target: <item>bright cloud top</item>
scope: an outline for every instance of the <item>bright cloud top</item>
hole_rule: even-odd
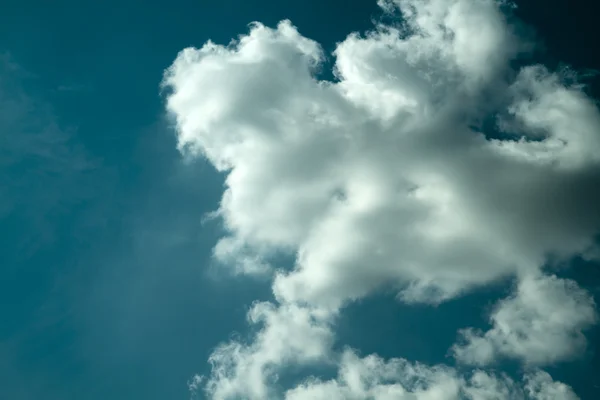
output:
[[[500,303],[492,316],[493,328],[484,334],[465,330],[466,343],[453,349],[459,360],[485,366],[500,355],[539,365],[570,358],[584,348],[583,330],[596,320],[593,300],[575,283],[541,275],[541,269],[549,260],[564,261],[578,254],[591,259],[599,254],[593,240],[600,227],[600,114],[594,103],[578,86],[565,84],[564,77],[537,64],[513,71],[509,63],[529,48],[506,18],[500,3],[490,0],[382,0],[379,5],[390,13],[402,13],[401,26],[380,26],[365,35],[351,34],[334,50],[336,82],[320,81],[314,77],[325,59],[319,44],[300,35],[288,20],[273,29],[255,23],[248,34],[224,47],[211,43],[182,51],[165,75],[164,85],[170,89],[167,108],[176,119],[181,152],[205,157],[228,178],[218,213],[230,234],[215,247],[215,256],[243,273],[273,272],[273,290],[279,305],[255,305],[250,318],[264,325],[252,344],[233,342],[217,349],[212,359],[215,372],[206,387],[215,399],[269,397],[276,370],[290,363],[312,362],[329,357],[333,318],[344,304],[384,287],[396,289],[402,301],[437,303],[511,275],[520,281],[516,295]],[[358,390],[344,373],[348,358],[341,357],[338,381],[298,387],[287,394],[288,398],[318,398],[304,392],[327,390],[344,398],[399,398],[394,390],[407,390],[405,385],[383,387],[371,379],[372,386]],[[290,270],[268,265],[273,254],[295,255],[295,266]],[[561,312],[548,316],[545,302],[558,286]],[[411,399],[440,398],[421,387]],[[458,377],[454,398],[467,395]],[[281,344],[281,350],[273,354],[266,340]],[[407,375],[406,368],[393,366],[394,374]],[[531,340],[532,333],[543,335],[540,344]],[[530,398],[545,398],[528,388]],[[528,326],[531,316],[541,323]]]

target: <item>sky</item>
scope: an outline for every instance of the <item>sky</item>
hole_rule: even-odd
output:
[[[597,300],[600,293],[600,77],[600,60],[593,51],[598,33],[592,5],[582,1],[405,0],[249,1],[4,1],[0,20],[0,399],[138,399],[413,400],[596,399],[600,394],[600,334]]]

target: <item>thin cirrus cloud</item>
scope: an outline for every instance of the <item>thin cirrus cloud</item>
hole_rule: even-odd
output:
[[[0,53],[0,185],[2,192],[0,199],[0,221],[8,226],[14,226],[3,253],[18,263],[34,255],[42,248],[53,244],[58,234],[57,221],[73,214],[74,206],[84,203],[97,207],[101,203],[96,200],[98,187],[104,187],[107,178],[104,174],[100,160],[91,156],[77,139],[76,129],[62,127],[48,102],[28,90],[28,82],[37,78],[23,68],[7,53]],[[77,236],[82,236],[85,229],[101,226],[103,218],[99,211],[77,217],[79,221]]]
[[[227,176],[218,212],[228,233],[215,248],[214,256],[238,273],[272,275],[275,302],[254,304],[248,321],[259,328],[252,342],[232,341],[217,348],[211,357],[212,375],[195,381],[211,398],[362,399],[452,399],[577,398],[573,392],[537,367],[573,358],[585,349],[584,331],[597,321],[594,299],[574,282],[546,273],[547,262],[565,262],[578,255],[593,261],[599,253],[593,238],[600,228],[600,112],[580,86],[567,83],[565,71],[555,72],[534,64],[514,69],[512,61],[531,50],[531,43],[519,37],[519,28],[508,15],[506,3],[489,0],[380,0],[379,5],[397,19],[395,25],[378,24],[371,33],[351,34],[335,48],[334,82],[315,78],[325,59],[320,44],[302,36],[288,20],[271,29],[255,22],[248,33],[226,47],[211,43],[183,50],[165,74],[163,85],[170,90],[166,107],[176,120],[179,148],[185,155],[204,157]],[[436,304],[507,277],[517,278],[516,292],[498,304],[491,316],[492,328],[486,333],[466,328],[452,351],[458,362],[484,368],[501,358],[515,358],[528,367],[521,383],[479,368],[464,376],[450,366],[426,366],[400,359],[385,360],[375,355],[362,358],[349,349],[341,354],[332,348],[336,317],[347,304],[382,289],[396,289],[400,302]],[[279,388],[276,376],[287,367],[334,362],[339,371],[337,378],[324,382],[312,377],[294,388]],[[296,257],[292,269],[281,269],[269,262],[281,253]]]

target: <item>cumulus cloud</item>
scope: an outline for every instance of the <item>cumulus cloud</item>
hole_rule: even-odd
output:
[[[255,399],[272,398],[271,386],[276,380],[276,371],[288,364],[309,364],[319,362],[326,362],[329,355],[333,337],[329,325],[330,315],[322,310],[312,309],[287,304],[277,307],[267,302],[255,303],[248,314],[248,320],[253,325],[260,325],[260,329],[250,345],[235,341],[219,346],[208,359],[212,366],[212,377],[207,383],[206,389],[214,399],[244,398]]]
[[[559,382],[553,381],[549,374],[543,371],[537,371],[537,372],[530,374],[526,377],[526,392],[532,399],[539,400],[577,400],[578,398],[572,390],[572,389],[563,383]]]
[[[399,17],[396,26],[379,24],[370,33],[349,35],[334,51],[336,81],[321,81],[314,76],[324,65],[324,55],[318,43],[302,36],[288,20],[271,29],[255,22],[249,32],[226,46],[211,43],[183,50],[166,73],[163,84],[169,91],[167,106],[177,125],[180,150],[188,156],[204,156],[226,176],[223,196],[217,212],[229,234],[215,247],[215,257],[233,266],[236,272],[273,273],[273,291],[278,303],[267,306],[273,316],[250,345],[235,341],[216,350],[208,389],[215,400],[244,396],[258,399],[268,391],[267,377],[275,377],[274,368],[302,355],[306,348],[326,351],[327,346],[301,346],[273,337],[286,334],[290,314],[311,315],[316,309],[329,324],[344,305],[383,287],[396,290],[403,302],[439,303],[505,277],[514,276],[521,281],[517,295],[502,302],[494,314],[492,334],[471,335],[465,353],[475,341],[485,340],[488,359],[499,354],[542,362],[563,359],[582,346],[581,329],[593,322],[593,303],[576,286],[552,277],[533,279],[550,259],[562,262],[578,254],[599,255],[593,239],[600,227],[600,112],[581,87],[567,84],[562,74],[534,64],[514,71],[512,61],[531,47],[504,11],[505,4],[491,0],[380,0],[380,7]],[[532,314],[550,329],[548,341],[536,346],[523,332],[523,315]],[[545,316],[547,292],[562,284],[565,310],[554,316]],[[276,343],[286,343],[283,358],[268,355],[263,345],[265,334]],[[284,254],[295,258],[293,268],[272,264],[273,256]],[[324,323],[302,317],[303,330],[320,332]],[[588,312],[582,319],[566,315],[574,308]],[[542,356],[540,351],[556,342],[562,347]],[[523,305],[531,296],[539,303]]]
[[[444,400],[542,400],[546,399],[563,400],[577,399],[571,389],[563,383],[554,381],[548,374],[542,371],[535,371],[525,374],[522,385],[517,383],[507,376],[491,374],[478,370],[467,377],[461,377],[454,369],[443,366],[430,367],[398,358],[386,361],[376,356],[358,357],[355,352],[348,350],[342,356],[338,377],[328,381],[310,380],[285,393],[285,400]]]
[[[430,368],[417,364],[412,364],[402,359],[393,359],[386,362],[377,356],[369,356],[365,358],[359,358],[353,351],[346,351],[342,357],[338,378],[327,382],[312,381],[301,385],[287,392],[285,396],[286,400],[331,399],[375,399],[379,400],[390,399],[438,399],[442,400],[457,399],[460,391],[461,383],[453,370],[443,367],[436,367]]]
[[[470,32],[442,35],[428,26],[450,21],[444,29],[454,32],[453,24],[470,27],[469,21],[460,22],[460,2],[414,2],[429,5],[428,12],[415,8],[406,25],[415,33],[407,37],[391,27],[381,28],[362,37],[351,34],[335,51],[339,83],[318,82],[311,73],[323,57],[317,44],[301,36],[289,22],[282,22],[275,31],[258,24],[228,48],[209,43],[201,49],[184,49],[168,72],[164,82],[173,90],[167,105],[178,121],[180,149],[205,155],[217,168],[227,173],[226,188],[219,211],[236,245],[219,245],[216,249],[253,249],[259,256],[283,250],[298,254],[295,270],[277,275],[274,288],[279,298],[335,306],[361,296],[385,282],[394,282],[408,300],[433,301],[449,298],[474,285],[481,285],[514,272],[536,270],[550,252],[562,258],[587,250],[600,223],[599,192],[591,188],[598,181],[599,115],[592,101],[577,89],[559,85],[560,77],[539,67],[524,68],[512,83],[503,81],[509,57],[502,64],[485,62],[509,31],[493,1],[475,1],[491,28],[497,27],[488,43],[476,46],[458,39]],[[489,139],[473,126],[484,112],[502,116],[506,126],[519,126],[519,140]],[[504,109],[487,111],[488,104],[480,105],[489,92]]]
[[[492,328],[483,334],[469,329],[462,332],[466,344],[454,346],[455,356],[462,362],[484,365],[504,356],[521,359],[528,364],[544,365],[571,359],[581,353],[587,345],[583,330],[598,321],[594,302],[589,294],[577,286],[576,282],[551,276],[528,277],[521,281],[515,294],[499,303],[491,316]]]

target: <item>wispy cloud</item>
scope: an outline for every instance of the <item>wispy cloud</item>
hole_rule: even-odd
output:
[[[60,85],[55,89],[59,92],[73,93],[74,92],[87,92],[91,90],[91,86],[83,84],[63,84],[65,85]]]
[[[2,196],[0,200],[0,218],[19,224],[24,235],[14,233],[15,239],[19,237],[18,251],[21,258],[34,253],[39,246],[51,243],[54,239],[57,217],[66,213],[73,207],[93,198],[96,188],[104,183],[96,173],[100,167],[100,163],[88,154],[76,137],[77,129],[73,127],[64,127],[59,124],[50,105],[41,98],[27,90],[29,81],[33,76],[23,68],[6,53],[0,60],[0,161],[0,185],[2,189]]]

